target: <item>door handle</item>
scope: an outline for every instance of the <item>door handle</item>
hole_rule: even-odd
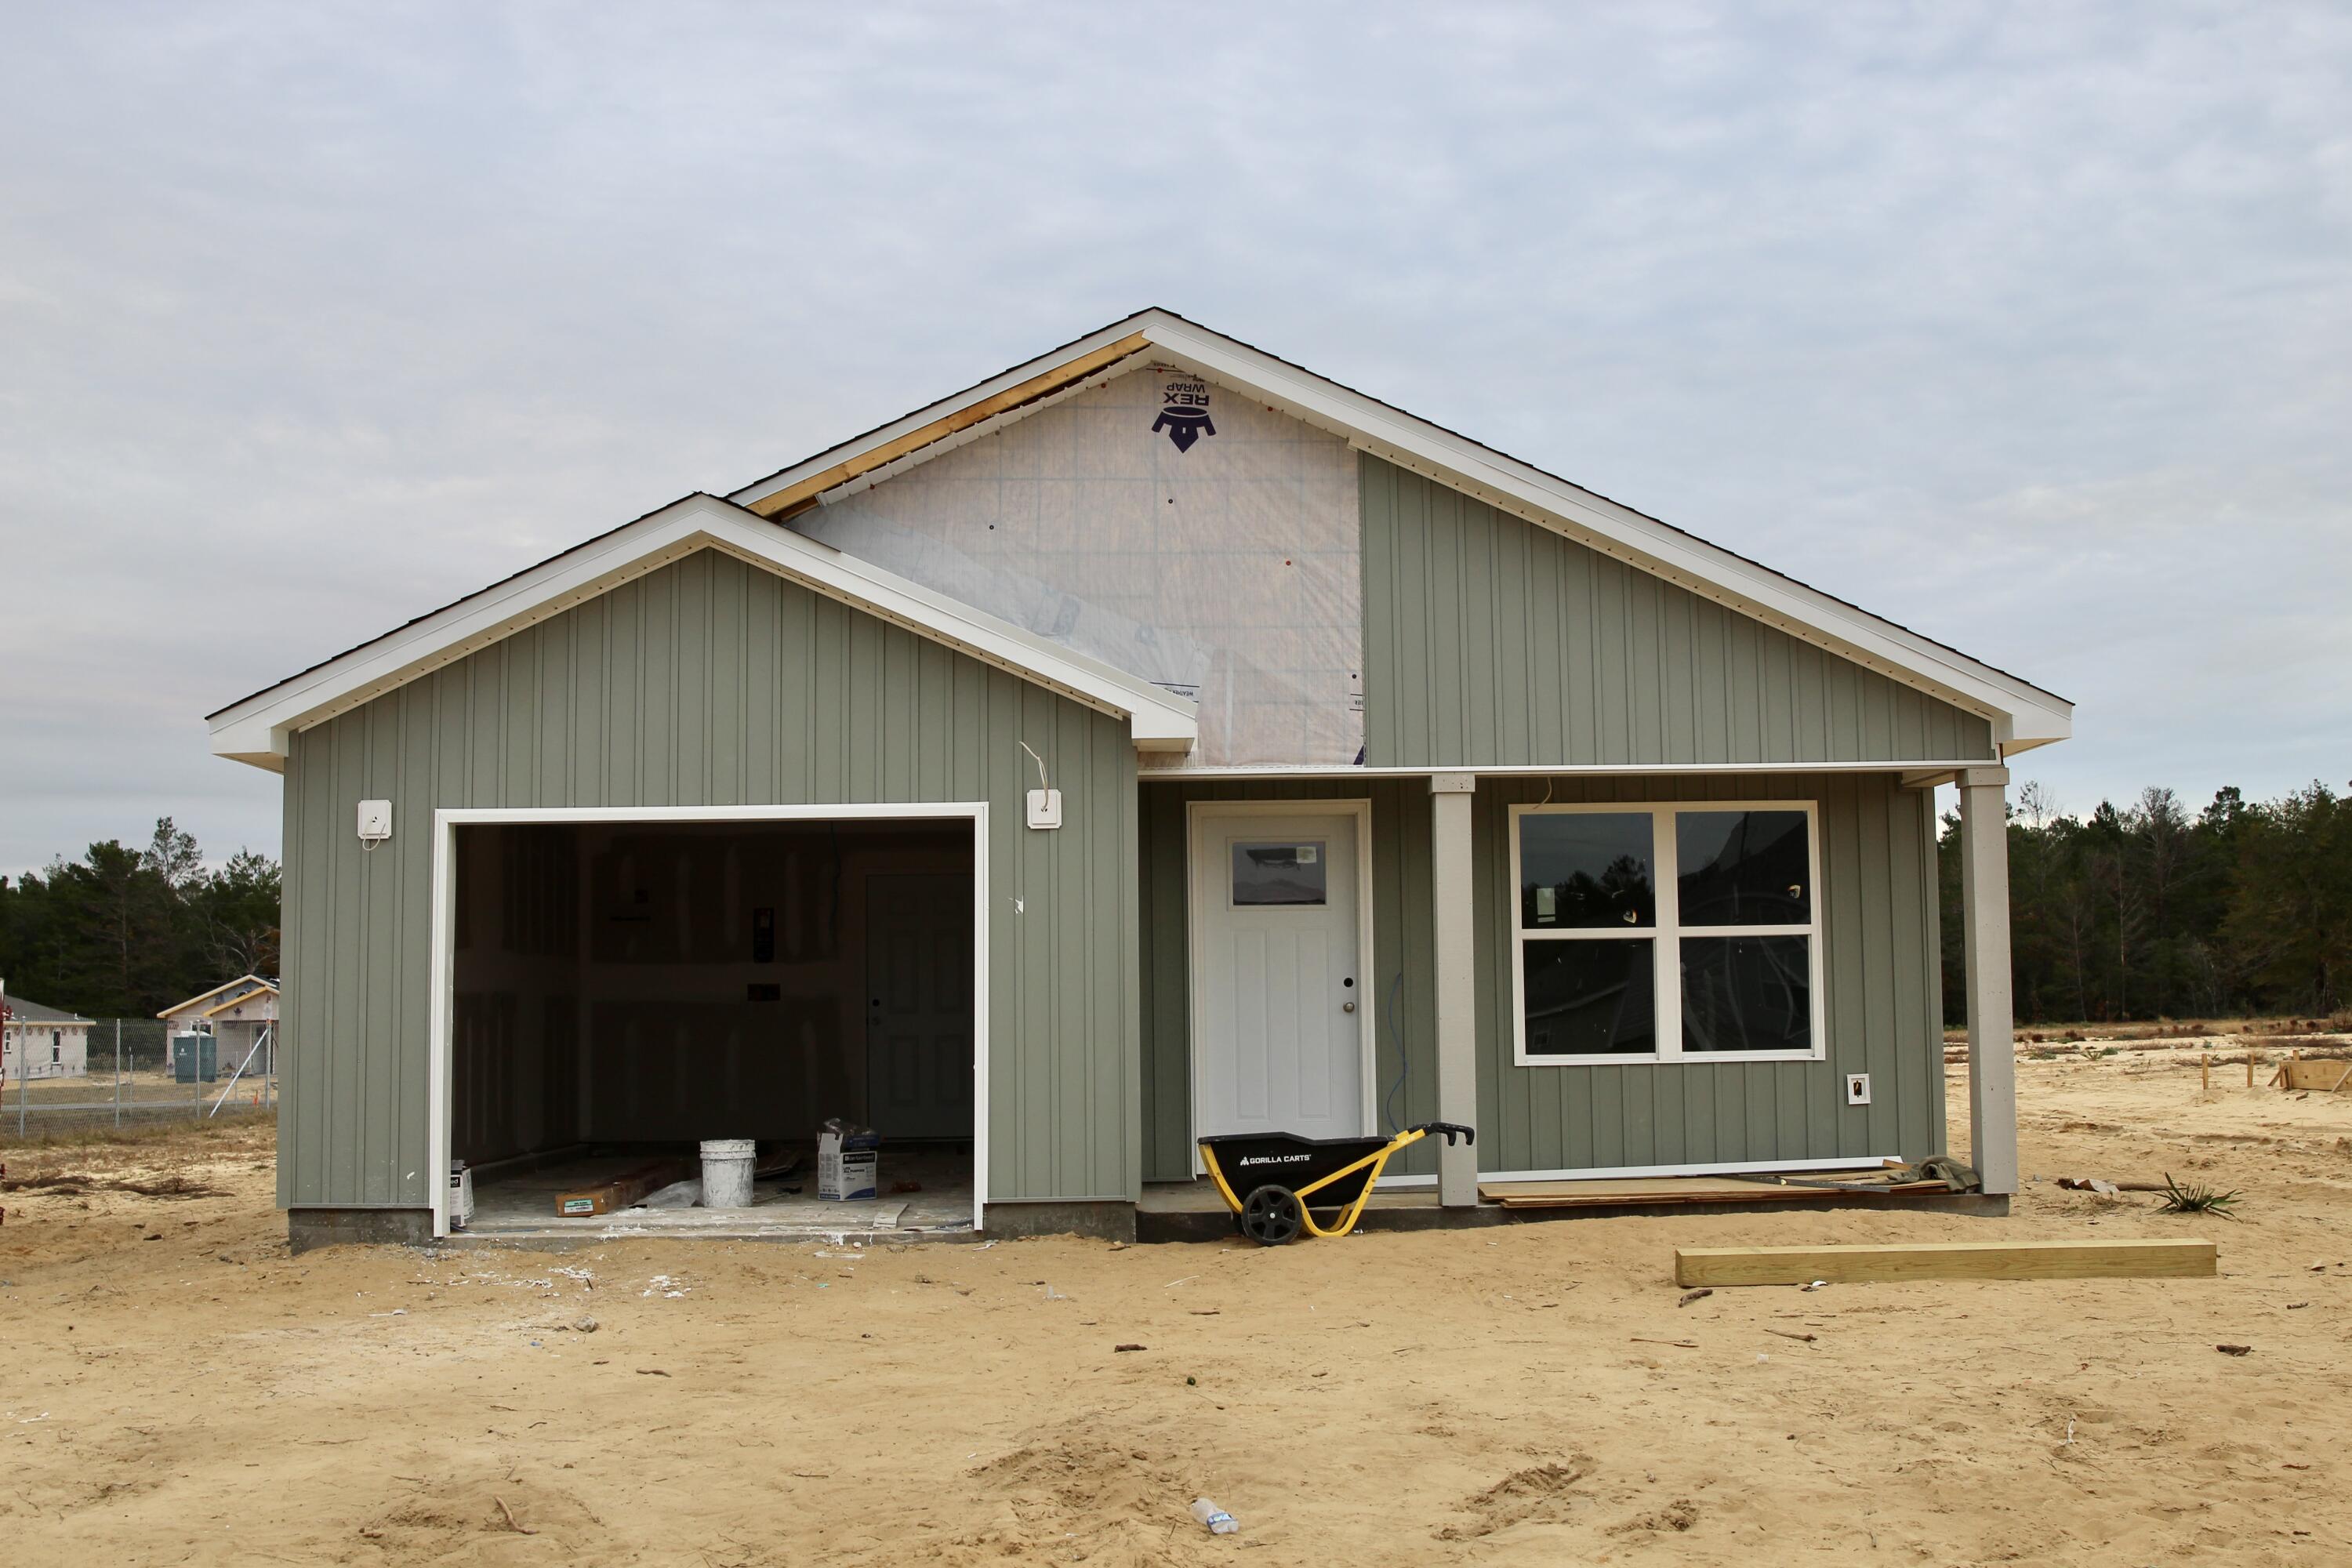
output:
[[[1343,1003],[1343,1013],[1352,1014],[1356,1009],[1356,1005],[1352,1000]]]

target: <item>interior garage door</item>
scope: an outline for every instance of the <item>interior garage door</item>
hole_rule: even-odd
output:
[[[876,1130],[890,1139],[966,1138],[973,1135],[972,879],[969,874],[877,874],[867,880],[867,1028],[870,1111]]]

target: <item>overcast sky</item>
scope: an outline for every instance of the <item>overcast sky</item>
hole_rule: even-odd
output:
[[[240,846],[278,851],[278,778],[208,755],[203,713],[689,489],[725,490],[1149,303],[1162,305],[1397,403],[2027,677],[2078,702],[2076,739],[2018,760],[2072,811],[2161,782],[2200,803],[2225,783],[2262,795],[2352,770],[2352,9],[2319,6],[1224,6],[62,5],[0,2],[0,872],[178,818],[216,859]]]

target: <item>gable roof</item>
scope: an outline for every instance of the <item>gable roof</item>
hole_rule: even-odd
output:
[[[1356,448],[1429,478],[1990,721],[1996,743],[2007,753],[2067,738],[2072,729],[2072,702],[2006,671],[1461,435],[1156,307],[1138,312],[737,490],[728,499],[761,516],[781,520],[856,492],[1118,374],[1157,361],[1189,370],[1348,440]]]
[[[206,1018],[215,1018],[225,1013],[259,1001],[266,997],[274,1005],[280,994],[277,986],[265,982],[252,988],[226,997],[210,1007],[204,1009],[202,1016]]]
[[[208,715],[213,752],[271,771],[283,771],[290,736],[700,549],[719,550],[1106,713],[1127,719],[1138,750],[1187,752],[1197,739],[1196,705],[1150,683],[769,521],[730,501],[698,492],[646,515]]]
[[[160,1011],[157,1018],[169,1018],[191,1010],[201,1010],[205,1015],[239,1003],[260,991],[278,992],[276,984],[256,974],[248,973]],[[216,1006],[206,1008],[203,1005],[216,1002]]]
[[[10,1013],[9,1022],[13,1025],[48,1024],[89,1025],[94,1021],[73,1013],[47,1006],[11,994],[0,995],[0,1003],[5,1003]]]

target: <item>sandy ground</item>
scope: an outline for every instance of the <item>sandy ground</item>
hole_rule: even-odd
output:
[[[249,1108],[270,1093],[273,1087],[265,1075],[252,1075],[232,1084],[226,1069],[215,1079],[195,1084],[180,1082],[167,1070],[126,1071],[120,1076],[120,1098],[124,1104],[200,1104],[208,1108],[226,1091],[229,1109]],[[95,1059],[86,1074],[26,1080],[10,1077],[0,1089],[0,1122],[13,1132],[16,1112],[21,1100],[29,1106],[32,1117],[37,1120],[46,1106],[63,1104],[84,1105],[110,1103],[118,1095],[117,1076],[108,1063]]]
[[[129,1146],[9,1151],[7,1173],[192,1182],[219,1195],[18,1190],[0,1197],[0,1554],[6,1562],[476,1563],[1288,1563],[2335,1564],[2351,1561],[2352,1097],[2249,1092],[2237,1068],[2201,1095],[2190,1050],[2021,1064],[2027,1193],[2010,1221],[1858,1212],[1601,1219],[1256,1248],[1048,1241],[881,1250],[637,1241],[562,1255],[349,1247],[288,1257],[263,1133],[248,1127]],[[2186,1235],[2220,1239],[2221,1279],[1726,1289],[1682,1309],[1669,1272],[1675,1244]],[[2152,1178],[2165,1172],[2243,1190],[2242,1219],[2163,1217],[2149,1200],[2061,1193],[2058,1174]],[[1239,1536],[1211,1539],[1184,1512],[1204,1492],[1240,1518]]]

